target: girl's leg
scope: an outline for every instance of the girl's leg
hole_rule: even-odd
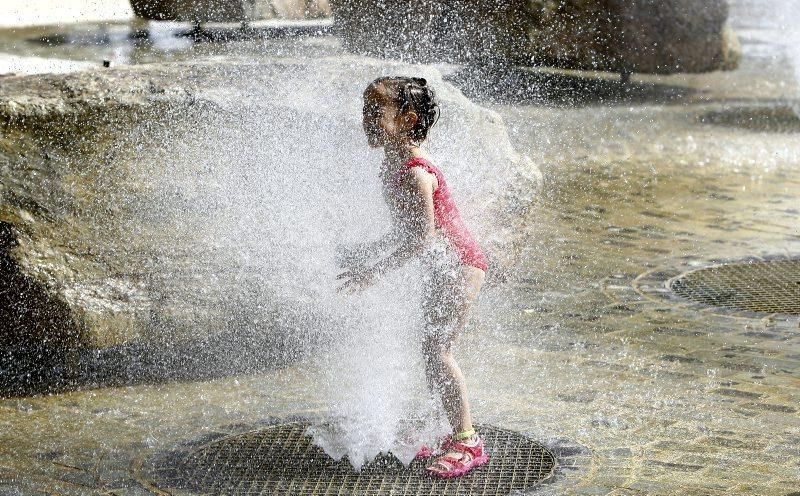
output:
[[[426,372],[429,384],[435,392],[441,396],[442,402],[449,421],[455,434],[473,429],[464,376],[454,358],[451,350],[432,340],[426,340]]]
[[[461,287],[444,287],[434,288],[433,294],[440,296],[429,301],[425,305],[435,305],[434,311],[428,311],[428,323],[434,331],[427,334],[423,346],[425,357],[425,368],[429,385],[434,392],[440,395],[449,421],[456,434],[468,431],[473,428],[464,376],[452,353],[452,346],[467,324],[469,311],[483,283],[485,275],[483,271],[474,267],[464,266],[458,282]]]

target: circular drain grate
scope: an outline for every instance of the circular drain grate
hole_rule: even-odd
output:
[[[155,483],[159,488],[170,490],[186,489],[203,493],[234,495],[338,495],[505,495],[531,488],[549,477],[555,468],[555,456],[541,445],[527,437],[515,432],[488,426],[478,426],[491,456],[490,462],[464,477],[453,479],[433,479],[424,472],[426,461],[416,460],[407,468],[392,456],[384,456],[363,467],[360,473],[353,470],[346,460],[333,461],[305,435],[309,423],[297,422],[267,427],[260,430],[227,437],[153,461]]]
[[[800,315],[800,260],[775,260],[744,263],[734,263],[696,270],[677,277],[671,281],[670,288],[677,294],[683,297],[706,305],[757,312]]]

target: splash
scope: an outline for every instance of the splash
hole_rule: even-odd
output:
[[[370,80],[385,74],[423,75],[436,87],[442,107],[442,121],[433,129],[428,149],[444,169],[466,219],[486,246],[498,246],[510,225],[498,222],[509,197],[525,190],[515,203],[530,203],[538,181],[538,170],[511,149],[501,117],[471,103],[432,69],[338,57],[313,61],[284,61],[264,66],[243,65],[226,75],[232,80],[228,89],[199,95],[205,107],[200,116],[164,129],[147,130],[148,146],[129,155],[128,164],[149,190],[137,200],[126,200],[159,226],[171,246],[194,246],[194,267],[209,269],[195,290],[213,304],[230,305],[229,325],[254,327],[264,333],[284,333],[317,395],[325,400],[326,411],[309,432],[334,459],[346,456],[356,469],[382,452],[391,452],[407,464],[422,442],[430,442],[443,432],[442,415],[425,387],[418,333],[421,329],[420,268],[413,263],[385,277],[373,288],[355,297],[337,293],[337,247],[376,238],[389,229],[389,214],[382,198],[377,173],[382,154],[368,148],[361,127],[361,93]]]

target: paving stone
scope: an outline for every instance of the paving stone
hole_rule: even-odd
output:
[[[705,453],[713,453],[717,451],[717,449],[706,445],[699,444],[695,444],[692,442],[681,442],[662,440],[649,446],[648,448],[653,449],[662,450],[674,453],[676,452]]]
[[[572,492],[577,495],[584,495],[588,496],[599,495],[608,495],[613,490],[608,487],[602,486],[587,486],[581,487],[574,488]]]
[[[722,395],[740,398],[759,398],[763,395],[756,393],[734,389],[721,388],[713,391],[714,393]]]
[[[662,467],[668,469],[677,471],[690,472],[694,472],[700,470],[705,467],[701,465],[686,464],[669,462],[665,462],[654,460],[645,460],[645,464],[653,466]]]
[[[31,489],[24,489],[20,487],[15,484],[11,485],[11,484],[8,485],[0,483],[0,494],[4,496],[48,496],[52,493]]]
[[[59,476],[59,480],[69,483],[96,489],[100,487],[100,482],[98,478],[95,474],[85,473],[87,472],[75,471],[77,472],[64,473]]]
[[[785,405],[774,404],[764,403],[746,403],[741,405],[742,407],[752,409],[783,413],[796,413],[798,409]]]

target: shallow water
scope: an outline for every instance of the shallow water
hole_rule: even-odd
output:
[[[734,15],[746,53],[741,69],[731,73],[662,77],[634,77],[631,87],[602,76],[520,71],[513,92],[462,85],[473,100],[501,112],[517,150],[528,154],[544,171],[546,183],[536,209],[527,216],[527,230],[518,233],[519,263],[508,283],[485,289],[472,326],[457,350],[472,389],[475,415],[480,421],[517,429],[555,445],[565,442],[586,448],[541,494],[789,494],[797,490],[800,437],[800,332],[797,319],[730,318],[646,298],[634,290],[634,278],[647,271],[696,267],[718,258],[800,254],[799,212],[800,172],[800,134],[709,123],[703,117],[744,107],[784,107],[795,102],[799,93],[790,51],[782,47],[772,28],[747,16],[755,2],[739,3]],[[205,381],[95,389],[48,396],[0,400],[0,482],[12,492],[30,493],[43,489],[71,495],[104,490],[143,492],[142,482],[134,480],[136,464],[157,451],[208,432],[225,431],[228,424],[255,424],[266,417],[315,416],[328,412],[330,404],[316,394],[303,364],[272,371]],[[335,39],[275,42],[294,54],[313,45],[323,51],[337,50]],[[575,91],[576,84],[595,88],[595,99]],[[458,68],[447,68],[452,81],[464,80]],[[205,50],[239,50],[233,46]]]

